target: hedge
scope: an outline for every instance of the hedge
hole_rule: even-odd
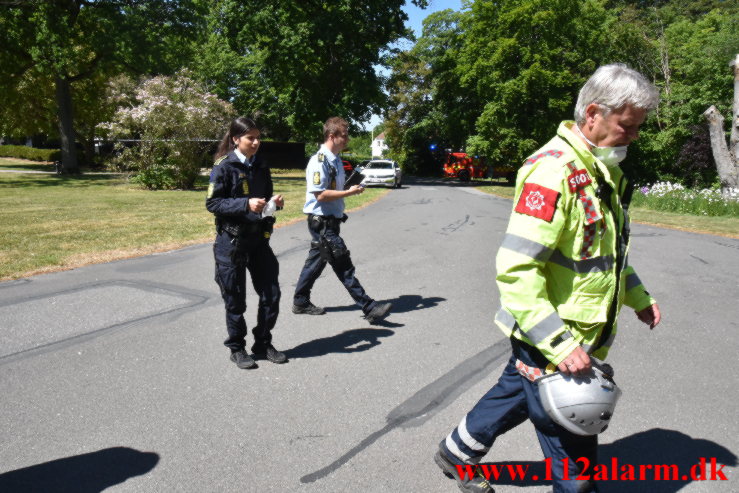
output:
[[[61,160],[61,150],[57,149],[39,149],[25,146],[11,145],[0,145],[0,156],[32,160],[37,161],[57,161]]]

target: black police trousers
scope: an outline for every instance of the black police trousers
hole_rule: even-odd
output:
[[[345,255],[340,255],[330,260],[322,258],[319,245],[322,229],[316,223],[311,221],[312,215],[308,215],[308,227],[312,241],[308,255],[298,280],[294,296],[294,305],[305,306],[310,302],[310,294],[315,281],[319,278],[327,263],[330,263],[334,272],[355,302],[362,310],[365,315],[374,307],[376,301],[369,297],[355,275],[355,269],[343,240],[340,236],[340,224],[338,220],[332,220],[326,225],[325,236],[335,252],[345,251]]]
[[[254,288],[259,297],[257,324],[252,330],[255,339],[254,346],[263,347],[270,344],[272,339],[271,331],[274,327],[278,316],[281,293],[278,280],[279,264],[267,240],[255,233],[253,240],[246,241],[241,255],[237,257],[233,255],[236,247],[232,241],[232,237],[224,231],[217,235],[214,246],[215,266],[215,280],[219,287],[225,304],[228,337],[223,344],[233,351],[244,349],[247,329],[243,314],[246,310],[246,271],[248,270]]]

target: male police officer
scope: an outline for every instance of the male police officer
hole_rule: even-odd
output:
[[[366,294],[364,289],[355,275],[355,268],[351,260],[349,251],[340,235],[340,224],[348,218],[344,213],[344,197],[362,193],[365,189],[359,185],[354,185],[344,191],[345,176],[342,163],[338,155],[346,146],[349,140],[348,131],[348,124],[343,118],[331,117],[324,123],[324,142],[317,154],[311,157],[306,169],[307,192],[305,205],[302,211],[308,215],[308,228],[312,238],[311,247],[297,283],[294,298],[293,313],[300,314],[321,315],[325,313],[325,309],[314,305],[310,298],[311,289],[328,262],[338,277],[370,323],[375,323],[385,318],[391,309],[391,303],[378,303]]]
[[[502,307],[494,320],[512,342],[513,354],[497,383],[473,408],[441,444],[434,459],[446,474],[454,477],[464,492],[490,492],[494,489],[480,476],[460,478],[454,464],[477,463],[492,446],[496,438],[529,418],[534,423],[543,453],[552,460],[554,491],[584,493],[598,490],[594,482],[576,480],[583,457],[596,464],[597,435],[575,435],[554,422],[542,407],[535,380],[544,373],[556,369],[567,375],[582,376],[591,372],[591,356],[604,359],[616,335],[616,318],[623,303],[635,310],[639,319],[653,328],[661,321],[658,306],[646,291],[627,259],[629,234],[627,183],[618,164],[625,156],[627,145],[635,139],[648,111],[658,104],[658,91],[642,75],[619,63],[600,67],[581,89],[575,111],[576,122],[562,122],[554,138],[528,158],[518,173],[514,204],[506,234],[496,259]],[[570,465],[566,475],[562,467]]]

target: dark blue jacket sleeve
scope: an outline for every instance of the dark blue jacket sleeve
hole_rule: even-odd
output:
[[[232,186],[226,167],[221,165],[216,165],[211,172],[210,180],[206,202],[206,207],[209,212],[219,216],[231,216],[245,219],[248,213],[247,207],[249,196],[234,198],[230,196]]]

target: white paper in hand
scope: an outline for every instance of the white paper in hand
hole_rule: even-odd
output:
[[[274,216],[274,214],[277,209],[277,207],[274,198],[267,203],[263,209],[262,214],[262,218]]]

